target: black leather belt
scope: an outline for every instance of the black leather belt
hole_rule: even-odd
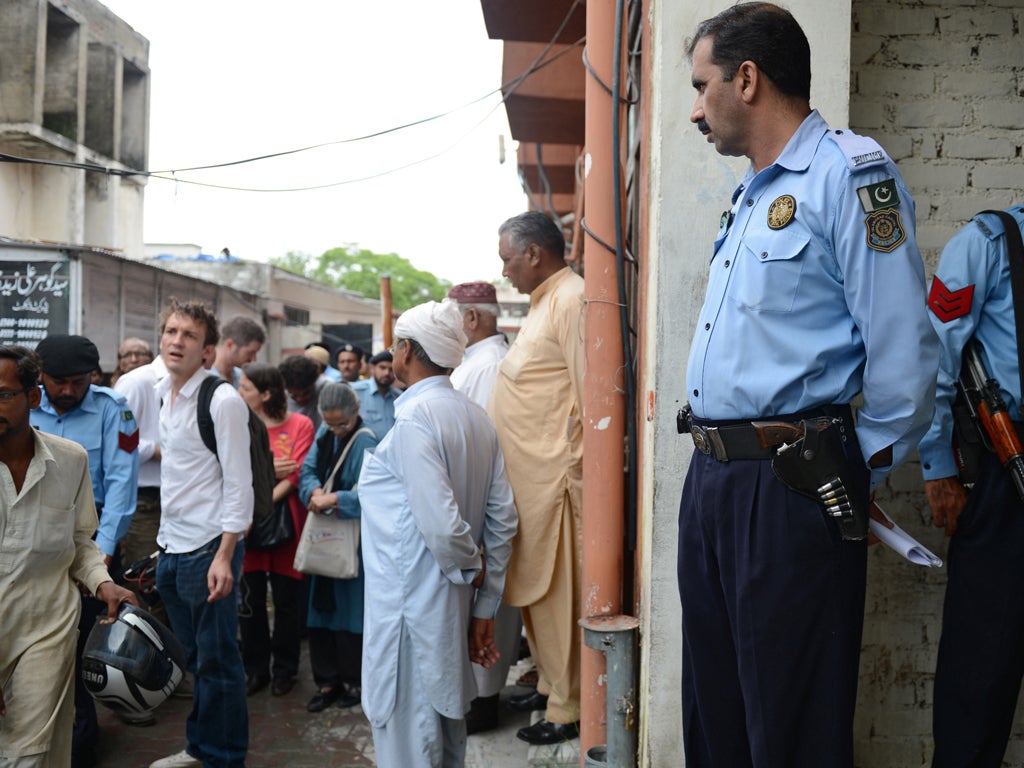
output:
[[[776,446],[762,447],[755,431],[750,421],[716,421],[694,417],[688,403],[677,415],[677,432],[690,434],[696,449],[720,461],[771,459],[775,454]],[[798,425],[802,420],[823,417],[847,419],[852,423],[852,412],[848,405],[830,405],[796,414],[764,417],[764,421],[786,422]]]

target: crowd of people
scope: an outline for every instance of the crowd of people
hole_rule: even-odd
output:
[[[358,346],[313,344],[275,365],[255,361],[266,339],[261,325],[241,316],[221,323],[203,303],[170,301],[161,318],[157,354],[140,338],[122,342],[112,389],[95,383],[99,350],[84,336],[48,336],[34,350],[0,345],[0,627],[20,627],[0,644],[0,765],[91,765],[98,734],[95,708],[74,667],[90,625],[128,602],[158,610],[186,649],[193,706],[184,727],[185,750],[152,763],[152,768],[244,765],[248,744],[247,696],[288,694],[301,674],[299,646],[305,629],[316,692],[306,709],[363,704],[380,766],[460,766],[469,736],[498,724],[499,698],[523,632],[536,665],[536,689],[506,703],[544,716],[516,734],[529,744],[552,744],[579,736],[584,303],[582,278],[566,264],[562,230],[544,213],[513,216],[497,230],[502,275],[530,299],[529,313],[511,346],[500,331],[494,286],[469,282],[398,317],[392,347],[369,357]],[[1024,669],[1024,599],[1020,594],[1024,487],[1014,486],[1005,455],[985,455],[969,495],[953,450],[955,391],[965,348],[987,371],[986,411],[1013,414],[1004,439],[1023,433],[1016,314],[1021,315],[1024,206],[978,214],[947,246],[929,292],[915,238],[915,204],[894,163],[873,139],[830,128],[811,106],[808,39],[790,13],[768,2],[735,5],[701,24],[687,46],[696,98],[690,119],[719,153],[751,160],[722,220],[686,373],[687,404],[678,421],[695,446],[679,504],[678,579],[683,621],[682,725],[687,765],[727,767],[852,766],[854,713],[866,583],[867,519],[874,487],[918,449],[934,522],[953,537],[934,698],[935,766],[998,766],[1005,751]],[[302,532],[311,520],[329,527],[360,521],[358,564],[346,575],[301,570]],[[289,533],[272,546],[247,546],[259,492],[253,448],[265,438],[273,457],[272,507]],[[159,551],[154,590],[119,586],[121,567]],[[207,389],[209,376],[233,385]]]
[[[506,221],[498,235],[504,274],[531,298],[532,308],[512,348],[499,329],[495,287],[487,282],[456,285],[446,300],[413,307],[396,321],[394,346],[370,356],[357,346],[314,343],[274,364],[256,361],[266,340],[263,327],[245,316],[220,321],[203,302],[171,300],[161,315],[156,353],[143,338],[123,341],[111,387],[96,383],[100,354],[91,338],[51,334],[35,349],[0,347],[0,371],[11,369],[0,403],[23,413],[6,421],[20,428],[0,435],[0,455],[21,496],[2,508],[8,531],[39,472],[12,458],[12,445],[30,457],[67,456],[68,484],[36,501],[47,514],[70,509],[65,537],[53,532],[63,554],[47,570],[77,598],[60,616],[60,664],[38,667],[56,649],[27,633],[28,652],[0,655],[0,701],[4,710],[0,757],[26,765],[93,766],[100,734],[95,705],[76,668],[94,622],[114,617],[122,601],[144,606],[172,629],[186,651],[188,676],[177,691],[194,702],[184,728],[185,750],[153,762],[153,767],[244,765],[248,744],[247,696],[286,696],[305,673],[317,686],[307,711],[364,705],[381,765],[461,765],[468,735],[498,725],[498,695],[520,650],[523,630],[537,666],[537,692],[508,702],[513,709],[546,709],[545,717],[517,734],[528,743],[552,743],[579,735],[578,649],[569,640],[578,611],[582,355],[582,280],[564,262],[565,243],[558,225],[540,213],[527,213]],[[351,578],[304,571],[297,555],[308,517],[360,523],[359,565]],[[259,473],[253,447],[264,439],[273,458],[271,512],[289,532],[265,546],[253,537]],[[541,393],[551,404],[543,441],[521,430],[521,417]],[[4,592],[5,621],[31,623],[33,590]],[[114,713],[136,727],[154,723],[152,709],[124,707]],[[25,678],[30,674],[55,697],[26,706]],[[41,524],[31,523],[27,540],[33,558],[48,556]],[[301,638],[308,638],[310,670],[300,670]],[[531,507],[521,523],[517,505]]]

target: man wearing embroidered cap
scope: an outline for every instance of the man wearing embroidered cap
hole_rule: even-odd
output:
[[[831,130],[810,104],[810,46],[792,14],[768,2],[740,3],[701,23],[687,47],[696,97],[690,119],[721,155],[748,157],[751,163],[722,218],[686,371],[687,408],[680,413],[680,430],[691,432],[695,446],[680,504],[678,574],[683,620],[683,733],[687,766],[852,766],[853,726],[866,579],[866,518],[868,492],[913,451],[931,416],[938,356],[936,340],[925,312],[924,268],[915,240],[914,204],[893,162],[874,140],[843,130]],[[762,445],[754,422],[784,422],[813,439],[830,440],[850,503],[835,504],[834,514],[777,477],[772,466],[784,464],[779,444]],[[808,464],[825,452],[801,452]],[[823,438],[804,424],[831,430]],[[849,404],[859,395],[856,423]]]
[[[115,577],[120,578],[119,545],[128,530],[135,509],[137,494],[139,433],[137,424],[124,396],[112,389],[91,384],[91,372],[99,367],[99,355],[95,343],[82,335],[51,335],[39,342],[36,351],[41,360],[42,395],[39,406],[31,415],[32,425],[44,432],[66,438],[83,446],[87,450],[94,497],[99,520],[96,541]],[[99,731],[94,700],[76,674],[75,704],[76,709],[73,751],[79,764],[87,765],[98,738]],[[83,598],[80,618],[77,662],[96,617],[104,610],[104,604],[93,598]]]
[[[458,284],[449,290],[447,297],[457,302],[463,317],[463,328],[467,337],[467,345],[461,364],[452,372],[451,379],[453,387],[484,408],[488,407],[500,363],[508,351],[508,344],[504,334],[499,331],[497,325],[499,310],[495,287],[484,281]],[[519,608],[502,603],[495,618],[495,638],[501,657],[498,663],[488,669],[476,663],[472,666],[479,693],[466,717],[467,732],[471,734],[497,728],[499,720],[499,695],[505,684],[511,664],[517,660],[522,626]]]
[[[394,365],[397,375],[410,386],[396,404],[396,422],[372,455],[365,457],[359,481],[359,497],[362,509],[362,552],[367,594],[375,596],[364,607],[363,708],[372,725],[378,766],[385,768],[425,765],[462,766],[466,747],[465,715],[476,692],[470,660],[489,665],[497,661],[492,622],[503,592],[505,571],[516,526],[516,514],[497,439],[486,413],[451,386],[449,372],[461,361],[466,341],[460,313],[451,302],[428,302],[404,312],[395,325]]]

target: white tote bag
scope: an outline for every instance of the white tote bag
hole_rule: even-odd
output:
[[[349,579],[358,576],[360,563],[359,559],[360,521],[356,519],[347,519],[311,513],[307,517],[296,552],[293,566],[299,572],[341,579]],[[323,487],[330,488],[336,473],[340,470],[358,434],[371,431],[365,428],[357,431],[349,441]]]

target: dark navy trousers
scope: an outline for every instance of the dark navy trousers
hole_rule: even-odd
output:
[[[769,460],[741,460],[724,463],[695,452],[686,480],[680,504],[678,570],[683,622],[683,733],[687,768],[850,768],[853,764],[853,724],[864,609],[866,573],[866,542],[842,542],[838,528],[817,503],[793,492],[774,476]],[[855,439],[847,451],[859,454]],[[862,483],[869,483],[867,468],[863,468]]]
[[[948,556],[948,578],[934,689],[933,725],[935,744],[934,768],[997,768],[1002,765],[1024,671],[1024,507],[1010,479],[994,455],[988,455],[978,481],[973,488],[950,545]]]

